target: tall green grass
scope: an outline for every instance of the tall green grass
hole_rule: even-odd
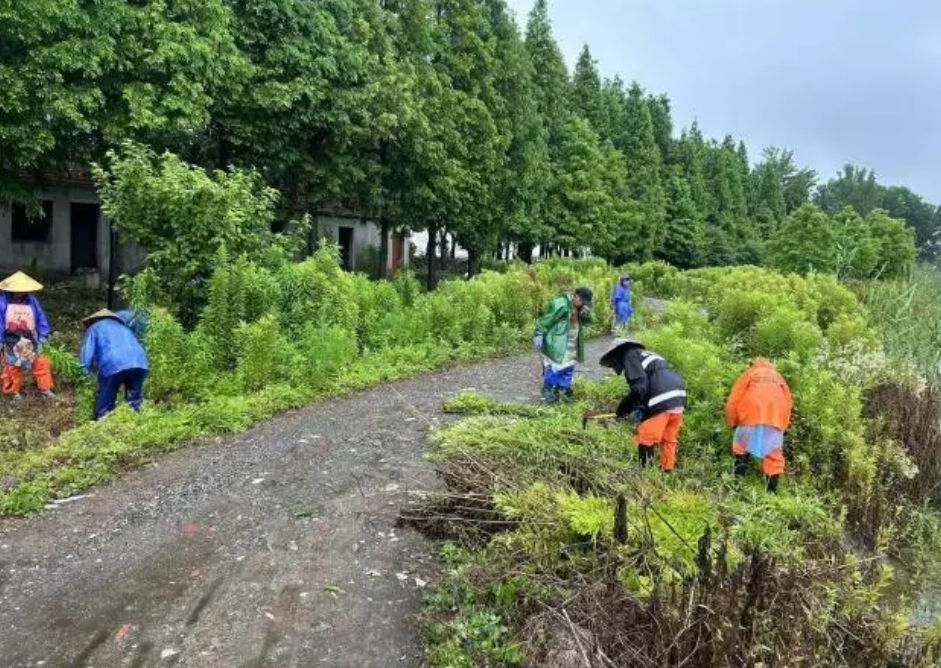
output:
[[[909,360],[920,370],[933,385],[941,386],[941,271],[931,266],[920,266],[909,278],[902,280],[864,283],[858,286],[858,292],[874,326],[879,332],[887,352],[893,357]]]

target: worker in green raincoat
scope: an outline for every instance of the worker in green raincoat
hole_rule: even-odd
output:
[[[577,362],[584,362],[583,327],[591,324],[591,315],[592,291],[586,287],[579,287],[574,292],[560,296],[553,300],[546,312],[537,322],[534,340],[534,349],[543,356],[543,384],[542,393],[543,399],[550,403],[556,403],[561,397],[570,401],[572,394],[571,387]]]

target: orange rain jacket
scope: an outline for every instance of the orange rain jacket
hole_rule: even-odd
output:
[[[726,409],[726,420],[731,427],[745,426],[766,425],[785,431],[791,422],[792,400],[789,388],[785,380],[768,360],[759,359],[737,379],[727,400]]]

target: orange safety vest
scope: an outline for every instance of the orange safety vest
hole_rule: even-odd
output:
[[[769,361],[759,359],[739,377],[733,387],[726,404],[726,420],[731,427],[745,426],[768,425],[784,431],[789,426],[793,404],[789,388],[785,380]]]

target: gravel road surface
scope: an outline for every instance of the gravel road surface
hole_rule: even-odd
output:
[[[179,666],[189,668],[418,667],[422,653],[413,614],[419,612],[424,582],[433,569],[428,542],[412,531],[394,529],[396,511],[414,491],[435,487],[435,477],[423,460],[427,430],[447,419],[439,410],[445,400],[465,389],[500,400],[537,400],[539,360],[532,354],[435,373],[327,402],[271,420],[242,435],[183,449],[74,501],[30,519],[0,521],[0,667],[90,668]],[[604,375],[594,363],[609,342],[605,339],[589,343],[586,377]]]

